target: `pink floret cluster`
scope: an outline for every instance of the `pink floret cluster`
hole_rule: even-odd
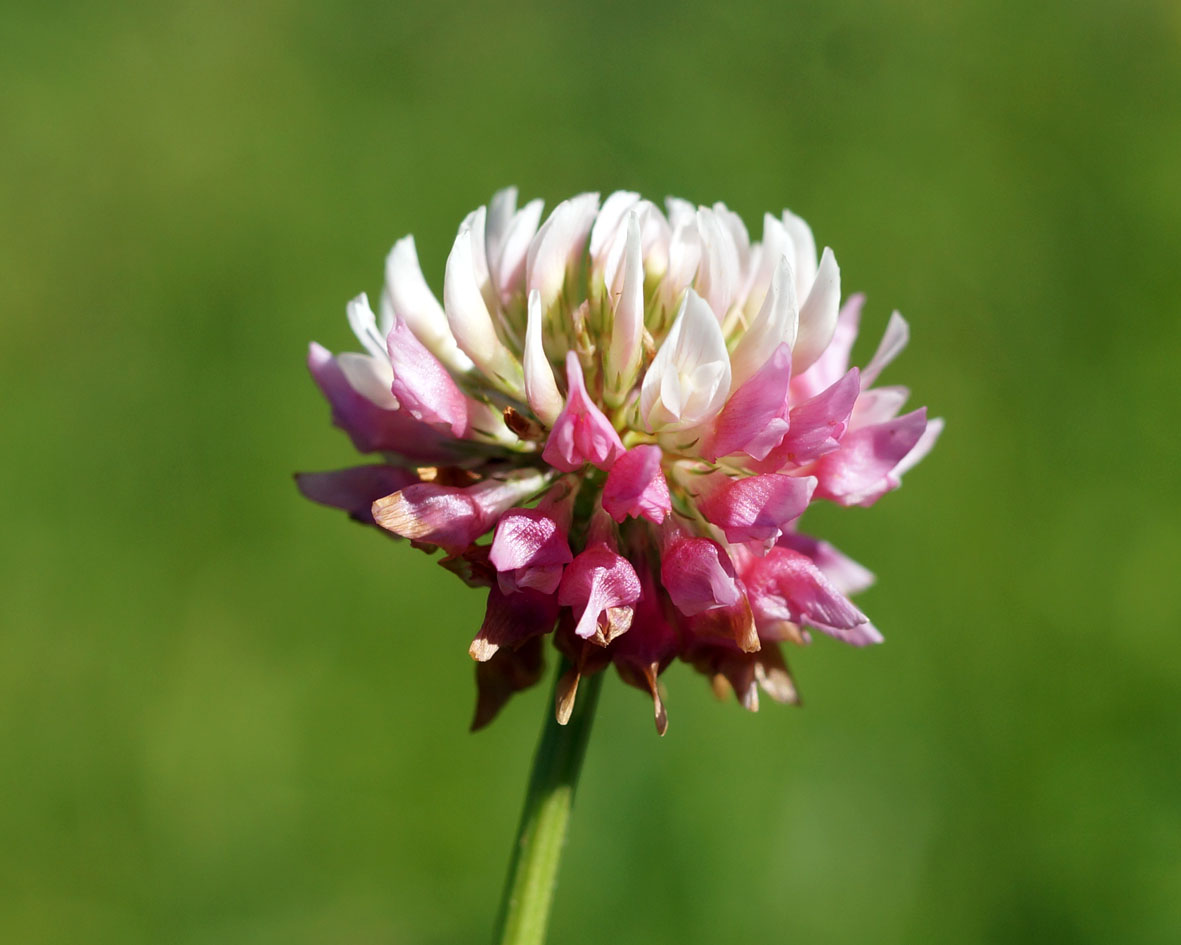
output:
[[[484,619],[469,648],[479,685],[473,728],[487,724],[512,695],[539,680],[548,636],[568,661],[554,707],[560,722],[570,717],[580,679],[613,664],[623,680],[651,694],[658,732],[668,725],[658,677],[674,659],[685,660],[754,711],[760,689],[777,702],[799,703],[782,645],[809,643],[809,628],[856,646],[881,642],[881,634],[848,597],[872,583],[872,574],[829,544],[799,531],[796,523],[813,501],[866,507],[900,485],[902,475],[929,451],[943,426],[922,408],[903,413],[907,389],[874,384],[907,342],[907,323],[894,312],[874,356],[860,369],[849,364],[862,310],[861,295],[841,301],[840,272],[831,249],[818,254],[809,226],[791,212],[765,216],[761,241],[752,241],[742,220],[722,204],[701,208],[671,197],[662,208],[634,193],[582,194],[559,204],[543,222],[540,200],[518,208],[516,191],[509,188],[464,219],[446,263],[441,302],[424,277],[411,236],[391,250],[377,314],[363,294],[348,304],[348,318],[364,352],[334,355],[313,343],[307,361],[337,424],[374,463],[296,477],[303,495],[442,556],[439,563],[488,595]]]

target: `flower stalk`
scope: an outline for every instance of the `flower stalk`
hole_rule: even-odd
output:
[[[493,940],[494,945],[540,945],[544,942],[562,850],[564,845],[575,792],[593,721],[603,674],[599,673],[582,679],[578,699],[566,725],[561,725],[556,719],[552,701],[547,703],[544,727],[535,755],[517,838],[510,863]],[[563,676],[571,666],[564,658],[556,676],[554,696],[556,701]]]

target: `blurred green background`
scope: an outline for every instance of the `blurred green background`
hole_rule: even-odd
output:
[[[1181,930],[1181,614],[1176,283],[1181,231],[1181,8],[1175,2],[775,3],[729,8],[680,3],[429,5],[342,3],[18,4],[5,0],[0,61],[0,625],[0,941],[18,943],[466,943],[486,940],[549,683],[516,700],[487,732],[469,735],[473,668],[465,652],[483,604],[424,556],[297,498],[289,473],[347,465],[354,456],[303,369],[307,340],[349,349],[344,301],[380,288],[384,252],[411,231],[435,287],[458,220],[506,183],[552,203],[579,190],[626,188],[731,204],[758,233],[763,210],[795,209],[838,254],[848,288],[868,291],[863,359],[896,306],[911,320],[913,344],[886,375],[950,422],[942,443],[899,492],[870,510],[820,509],[809,524],[877,572],[879,585],[859,599],[889,640],[868,652],[822,640],[793,658],[807,708],[746,714],[681,666],[667,673],[670,734],[656,738],[645,696],[608,679],[558,892],[552,942],[1165,942]]]

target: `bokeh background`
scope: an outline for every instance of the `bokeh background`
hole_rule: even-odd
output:
[[[878,572],[879,585],[859,599],[889,640],[867,653],[822,639],[793,658],[807,707],[746,714],[681,666],[667,673],[670,734],[657,739],[644,695],[607,680],[551,926],[554,943],[815,942],[1169,942],[1181,928],[1181,497],[1178,486],[1178,264],[1181,229],[1181,5],[1160,2],[635,4],[87,3],[3,3],[0,66],[0,941],[18,943],[474,943],[488,935],[547,688],[519,697],[487,732],[469,735],[473,668],[465,652],[483,605],[428,558],[297,498],[290,472],[344,466],[353,456],[303,369],[307,340],[348,349],[345,300],[380,288],[384,252],[411,231],[436,288],[458,220],[509,182],[551,203],[586,188],[726,201],[758,232],[763,211],[792,207],[836,250],[848,288],[869,292],[863,358],[896,306],[911,320],[913,344],[887,375],[949,421],[943,442],[898,492],[870,510],[822,509],[810,524]]]

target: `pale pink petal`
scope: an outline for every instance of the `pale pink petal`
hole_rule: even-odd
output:
[[[709,521],[720,528],[730,543],[757,542],[767,544],[778,540],[790,523],[799,517],[807,507],[817,481],[810,477],[794,477],[770,473],[739,479],[724,479],[720,488],[714,489],[698,502],[698,507]]]
[[[368,465],[327,472],[296,474],[295,479],[300,492],[308,499],[321,504],[345,510],[353,520],[367,524],[374,524],[371,508],[374,501],[399,490],[418,481],[418,477],[412,470],[388,465]]]
[[[610,468],[602,493],[602,505],[615,521],[621,523],[628,516],[643,517],[656,524],[663,522],[671,509],[670,492],[661,468],[662,450],[656,445],[640,445],[618,457]]]
[[[867,388],[871,386],[886,366],[893,361],[905,347],[909,339],[909,327],[904,318],[896,310],[891,316],[879,346],[872,359],[862,372],[863,384]]]
[[[618,608],[630,608],[639,598],[641,591],[639,579],[633,567],[626,559],[603,544],[596,544],[579,554],[566,569],[558,593],[558,601],[563,606],[571,607],[578,617],[574,632],[583,639],[589,639],[599,633],[601,623],[618,617],[606,612]],[[630,612],[626,619],[630,625]],[[623,631],[616,628],[615,635]]]
[[[567,354],[567,369],[568,391],[566,404],[554,424],[543,452],[543,459],[553,467],[568,472],[572,472],[589,463],[607,470],[625,450],[617,432],[603,413],[592,401],[586,390],[581,367],[576,353],[572,351]]]
[[[675,606],[683,613],[690,616],[709,610],[734,604],[740,599],[741,592],[737,584],[733,566],[725,550],[715,541],[705,538],[676,538],[663,552],[661,566],[661,580]]]
[[[853,429],[885,422],[896,417],[908,398],[910,393],[906,387],[898,386],[886,386],[862,391],[858,397],[848,426]],[[862,387],[866,383],[862,374]]]
[[[891,421],[851,431],[843,439],[839,449],[820,457],[811,471],[819,480],[816,496],[834,501],[842,505],[870,505],[897,483],[889,480],[888,475],[916,445],[927,427],[926,409],[922,408]]]

